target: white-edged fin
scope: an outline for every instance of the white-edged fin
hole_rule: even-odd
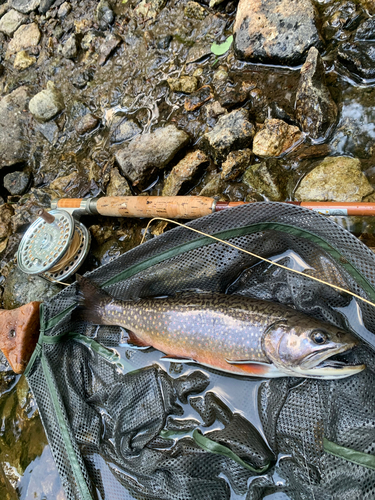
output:
[[[130,348],[134,350],[138,350],[142,351],[150,349],[153,346],[141,346],[128,342],[126,343],[126,347]]]
[[[160,358],[161,359],[166,360],[171,362],[180,363],[196,363],[196,361],[190,358],[187,358],[170,355],[166,355]]]
[[[240,369],[246,374],[250,376],[258,377],[275,378],[288,376],[288,374],[281,371],[272,364],[254,361],[248,360],[230,360],[226,359],[227,363]]]

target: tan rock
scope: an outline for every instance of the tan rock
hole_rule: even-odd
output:
[[[110,172],[110,180],[107,186],[106,191],[106,196],[131,196],[132,192],[127,181],[119,172],[117,168],[113,168]]]
[[[303,178],[295,192],[295,199],[301,201],[326,201],[349,202],[359,202],[374,191],[366,177],[361,170],[361,165],[359,160],[355,158],[345,157],[327,157],[315,168]]]
[[[38,27],[36,23],[30,23],[32,24],[23,25],[18,28],[14,34],[12,39],[9,43],[6,54],[6,59],[8,59],[14,54],[24,49],[37,46],[40,40],[41,34]]]
[[[179,78],[169,78],[167,81],[170,88],[173,92],[191,93],[196,91],[198,87],[198,78],[191,76],[183,76]]]
[[[189,153],[174,167],[165,182],[162,192],[162,196],[173,196],[177,195],[181,187],[184,182],[192,179],[198,168],[201,164],[208,161],[208,157],[202,151],[198,150]]]
[[[22,70],[27,68],[36,62],[36,57],[32,56],[31,56],[25,51],[23,50],[19,52],[16,55],[14,62],[14,68]]]
[[[276,157],[281,155],[292,149],[302,142],[304,135],[297,127],[288,124],[282,120],[276,119],[266,119],[264,128],[258,132],[256,134],[253,141],[253,153],[258,156],[263,157]]]

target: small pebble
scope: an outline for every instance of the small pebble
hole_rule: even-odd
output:
[[[30,180],[30,175],[25,172],[15,171],[17,172],[12,172],[4,176],[4,187],[13,195],[21,195],[25,192]]]
[[[71,12],[72,8],[70,4],[71,3],[65,2],[59,7],[57,14],[59,18],[63,18],[69,14]]]
[[[79,135],[82,135],[92,130],[98,125],[99,121],[97,117],[89,113],[88,113],[78,120],[76,121],[75,125],[75,129]]]

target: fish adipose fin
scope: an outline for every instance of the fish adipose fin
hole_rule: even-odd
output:
[[[285,377],[285,373],[282,372],[278,369],[272,364],[254,361],[246,360],[226,360],[229,365],[235,366],[250,376],[252,375],[258,377],[263,376],[269,378]]]
[[[93,324],[106,324],[103,318],[103,314],[105,305],[112,301],[112,297],[86,277],[76,274],[77,286],[77,317],[81,320],[89,322]]]

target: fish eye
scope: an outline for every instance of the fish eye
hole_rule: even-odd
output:
[[[320,331],[313,331],[311,335],[311,340],[312,338],[313,342],[319,345],[321,345],[327,342],[328,337],[327,336],[324,332]]]

